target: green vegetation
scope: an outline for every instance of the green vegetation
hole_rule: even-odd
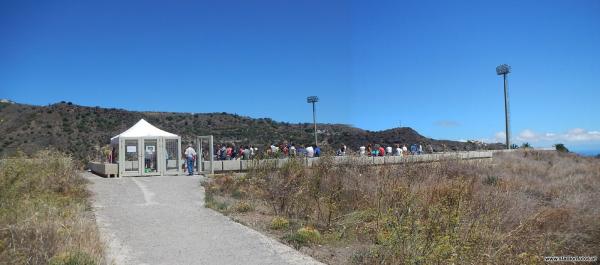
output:
[[[78,251],[73,252],[66,252],[56,255],[49,260],[49,265],[93,265],[98,264],[93,257],[88,254],[84,252]]]
[[[577,255],[595,255],[600,252],[600,206],[596,203],[600,182],[600,165],[595,158],[586,158],[567,153],[529,150],[495,154],[493,163],[477,161],[446,161],[431,163],[372,166],[348,165],[336,166],[326,157],[310,169],[294,159],[280,169],[264,163],[240,177],[222,175],[211,178],[204,184],[207,196],[214,202],[235,205],[238,200],[231,194],[244,193],[244,200],[255,206],[255,212],[231,213],[236,219],[253,226],[297,248],[311,247],[310,254],[329,264],[533,264],[543,263],[542,257],[562,253],[582,253]]]
[[[282,239],[290,244],[296,248],[300,248],[300,247],[309,245],[319,243],[321,239],[321,235],[319,231],[311,227],[302,227],[295,232],[287,235]]]
[[[569,152],[568,148],[563,144],[561,143],[557,143],[559,144],[555,144],[554,146],[556,149],[556,151],[560,152],[567,153]]]
[[[289,221],[287,218],[281,217],[280,217],[279,216],[272,219],[270,224],[270,228],[276,230],[287,229],[289,226]]]
[[[235,203],[234,209],[236,212],[243,213],[251,211],[255,210],[254,209],[248,202],[244,201],[239,201],[236,205]]]
[[[41,151],[31,158],[22,154],[8,159],[0,160],[0,264],[103,264],[103,246],[101,242],[87,202],[88,193],[85,187],[85,180],[76,172],[73,160],[62,153],[46,151]]]

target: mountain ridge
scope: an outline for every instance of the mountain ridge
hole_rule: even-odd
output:
[[[111,137],[121,133],[143,118],[158,128],[180,135],[183,143],[193,141],[194,137],[200,135],[213,135],[216,143],[234,143],[238,145],[251,144],[260,148],[275,143],[285,141],[301,144],[313,144],[314,139],[312,123],[294,123],[275,121],[269,118],[254,118],[223,112],[201,113],[160,112],[156,111],[133,111],[117,108],[109,108],[82,106],[65,101],[44,106],[22,104],[11,102],[0,102],[0,156],[11,155],[18,151],[29,153],[46,148],[52,148],[71,154],[76,158],[84,162],[98,158],[101,147],[109,143]],[[499,149],[503,147],[499,144],[486,144],[433,139],[424,137],[410,127],[393,128],[380,131],[371,131],[342,124],[318,123],[319,137],[319,144],[326,151],[332,152],[344,143],[352,150],[356,150],[360,145],[373,144],[393,145],[397,143],[409,145],[413,143],[422,144],[426,151],[431,148],[435,151],[452,150]]]

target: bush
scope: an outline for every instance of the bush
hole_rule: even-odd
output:
[[[600,165],[595,158],[586,158],[530,149],[522,151],[494,154],[493,161],[463,161],[451,160],[434,163],[409,163],[398,165],[363,166],[352,163],[342,166],[329,164],[326,158],[309,168],[300,163],[292,162],[279,169],[267,166],[254,168],[247,174],[250,181],[235,188],[247,188],[247,198],[258,198],[273,208],[272,214],[282,216],[273,219],[266,225],[272,229],[282,229],[286,217],[328,232],[319,241],[316,229],[307,228],[286,234],[282,239],[297,248],[316,242],[336,246],[360,245],[364,250],[346,260],[353,263],[374,264],[510,264],[536,263],[545,255],[556,253],[597,253],[599,249],[600,227],[596,194],[599,182],[594,178],[600,170]],[[576,193],[563,187],[577,187]]]
[[[84,252],[80,251],[76,251],[72,252],[64,252],[51,258],[48,263],[50,265],[97,265],[96,261],[91,256]]]
[[[484,183],[484,184],[493,186],[497,185],[499,179],[498,176],[493,175],[489,175],[485,178]]]
[[[306,241],[313,243],[318,243],[321,237],[319,231],[311,227],[302,227],[304,228],[300,228],[297,232],[298,235],[303,238],[307,240]]]
[[[0,264],[45,264],[52,258],[52,264],[97,264],[103,262],[103,246],[100,242],[99,236],[94,220],[90,218],[89,207],[87,201],[88,193],[85,186],[86,182],[75,170],[75,164],[69,156],[58,152],[48,151],[42,151],[31,157],[20,155],[0,161],[0,228]],[[74,252],[57,254],[66,249],[78,249]]]
[[[300,248],[300,247],[320,242],[321,236],[319,231],[313,228],[309,227],[304,227],[299,229],[294,233],[286,235],[284,238],[285,241],[291,244],[296,248]]]
[[[234,211],[241,213],[250,212],[248,211],[253,211],[254,209],[248,202],[244,201],[241,201],[234,205]]]
[[[561,143],[559,143],[554,145],[556,150],[556,151],[564,153],[568,153],[569,151],[565,145]]]
[[[289,226],[289,220],[283,217],[276,217],[274,218],[273,218],[270,224],[270,228],[274,230],[287,229]]]

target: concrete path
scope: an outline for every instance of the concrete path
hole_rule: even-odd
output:
[[[192,176],[127,177],[107,179],[85,172],[84,176],[91,181],[89,187],[93,194],[93,205],[100,231],[108,245],[109,262],[116,264],[287,264],[321,264],[310,257],[306,256],[287,246],[233,221],[214,211],[204,207],[204,189],[199,185],[201,177]]]

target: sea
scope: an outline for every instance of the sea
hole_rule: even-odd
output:
[[[596,150],[598,149],[594,150],[570,150],[573,152],[583,156],[596,157],[594,156],[600,155],[600,150]]]

